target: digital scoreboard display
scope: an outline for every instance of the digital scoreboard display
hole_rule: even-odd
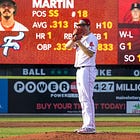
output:
[[[73,64],[75,57],[75,49],[69,49],[67,50],[65,46],[68,40],[71,39],[73,30],[75,27],[77,22],[82,18],[86,18],[90,19],[91,23],[91,30],[96,36],[99,42],[98,46],[97,59],[96,61],[98,65],[106,65],[113,64],[111,65],[132,64],[140,64],[140,22],[132,22],[132,12],[131,8],[135,2],[140,3],[140,0],[98,0],[14,0],[16,8],[14,12],[13,20],[19,23],[12,31],[12,26],[8,30],[5,24],[6,29],[2,27],[0,27],[0,64]],[[4,6],[0,6],[1,17],[1,21],[0,26],[4,26],[4,22],[2,20],[2,13],[4,8],[8,8],[8,6]],[[21,23],[24,27],[20,27]]]

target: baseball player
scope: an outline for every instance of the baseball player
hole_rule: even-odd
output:
[[[132,2],[131,7],[129,11],[128,10],[124,17],[123,22],[126,23],[136,24],[140,24],[140,3],[133,3]]]
[[[95,133],[96,132],[95,123],[95,111],[93,97],[93,93],[94,83],[96,76],[97,72],[95,58],[96,60],[97,45],[98,47],[98,41],[94,34],[90,32],[90,20],[85,18],[83,19],[82,19],[78,22],[77,27],[74,31],[73,36],[73,38],[67,42],[66,47],[68,48],[72,47],[76,47],[76,55],[75,62],[74,66],[77,68],[76,77],[77,88],[79,96],[79,100],[81,105],[82,111],[83,124],[81,128],[75,131],[75,132],[83,134]]]
[[[0,31],[28,31],[28,30],[25,26],[18,22],[14,20],[14,17],[16,13],[17,7],[17,6],[14,0],[0,0],[0,14],[1,18],[0,27]]]
[[[133,22],[139,22],[140,24],[140,4],[138,3],[133,3],[131,7],[132,23]]]

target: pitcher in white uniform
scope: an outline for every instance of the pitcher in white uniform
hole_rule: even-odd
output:
[[[90,32],[90,20],[85,18],[79,21],[77,25],[79,28],[83,28],[85,31],[85,32],[81,39],[74,42],[72,39],[67,42],[66,47],[68,48],[72,47],[76,47],[76,52],[75,65],[73,65],[77,68],[76,77],[77,88],[79,96],[79,100],[81,105],[82,111],[83,124],[81,128],[75,131],[75,132],[83,134],[84,133],[88,134],[90,133],[94,133],[96,132],[95,119],[95,110],[93,96],[93,92],[94,84],[97,72],[96,65],[96,55],[98,43],[98,41],[96,37],[93,33]]]

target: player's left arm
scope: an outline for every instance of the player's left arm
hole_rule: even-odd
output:
[[[80,48],[87,56],[92,57],[94,54],[94,52],[90,50],[85,46],[84,47],[84,43],[83,45],[80,40],[77,40],[76,43]]]

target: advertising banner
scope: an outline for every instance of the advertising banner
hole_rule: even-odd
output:
[[[43,80],[39,79],[41,80],[9,80],[9,103],[8,101],[9,109],[9,113],[64,113],[80,113],[81,111],[81,107],[79,102],[78,97],[77,89],[75,80],[62,80],[64,79],[58,80]],[[96,80],[94,87],[94,97],[96,113],[114,113],[112,114],[121,113],[130,113],[132,109],[131,109],[134,103],[139,107],[140,97],[139,95],[140,91],[140,85],[139,81],[117,80]],[[137,113],[139,112],[138,110]]]

